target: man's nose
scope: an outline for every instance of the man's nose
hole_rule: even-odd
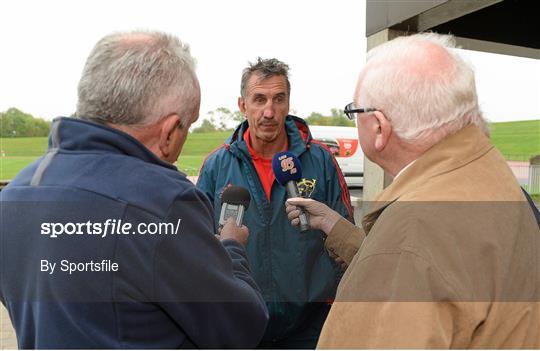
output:
[[[265,106],[264,109],[263,113],[263,117],[268,118],[273,118],[275,114],[275,110],[273,102],[270,99]]]

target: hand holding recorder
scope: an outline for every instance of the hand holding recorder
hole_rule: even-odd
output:
[[[219,222],[218,238],[221,240],[231,239],[240,242],[244,247],[247,243],[249,233],[248,228],[242,224],[244,214],[249,206],[251,198],[250,194],[247,189],[239,186],[230,186],[223,191],[221,198],[222,205]]]

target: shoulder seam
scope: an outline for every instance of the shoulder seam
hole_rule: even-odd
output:
[[[199,176],[205,164],[210,157],[219,151],[224,148],[226,148],[226,143],[222,143],[222,144],[215,148],[209,153],[207,155],[203,160],[199,169]]]

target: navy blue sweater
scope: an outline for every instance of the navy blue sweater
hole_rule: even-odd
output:
[[[1,263],[0,298],[6,306],[15,329],[20,348],[251,348],[256,346],[264,333],[268,317],[267,309],[249,270],[244,249],[234,241],[219,242],[214,236],[212,204],[175,167],[161,161],[138,141],[126,134],[105,126],[71,118],[58,118],[53,123],[46,155],[26,168],[1,192]],[[127,223],[134,227],[128,234],[110,234],[104,235],[88,234],[87,226],[79,228],[82,234],[67,234],[75,228],[67,223],[100,223],[103,232],[106,220]],[[150,224],[171,223],[178,234],[142,234],[136,226],[140,223]],[[54,223],[61,223],[66,230],[55,238],[51,234]],[[84,271],[62,271],[70,263],[78,264]],[[105,262],[98,272],[95,264]],[[52,275],[50,267],[54,262],[56,266]],[[109,268],[113,263],[117,265],[116,271]]]

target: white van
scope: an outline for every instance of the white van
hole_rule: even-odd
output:
[[[358,140],[358,133],[356,127],[324,126],[309,126],[313,138],[323,143],[328,146],[334,155],[345,177],[348,187],[359,187],[363,186],[363,164],[364,156]]]

